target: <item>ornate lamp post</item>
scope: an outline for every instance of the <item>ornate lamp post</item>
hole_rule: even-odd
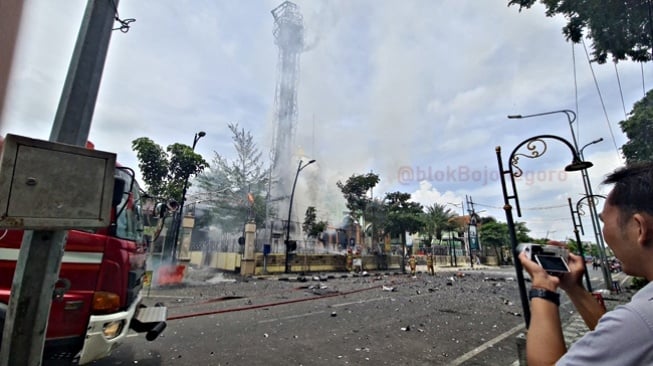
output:
[[[573,158],[571,163],[565,167],[565,171],[577,171],[586,169],[594,165],[589,162],[582,161],[577,153],[577,150],[572,146],[570,142],[556,135],[538,135],[525,140],[519,143],[510,154],[508,158],[509,163],[508,169],[504,169],[501,154],[501,146],[496,146],[496,152],[498,165],[500,174],[505,213],[508,227],[513,255],[515,259],[514,262],[526,327],[530,325],[530,310],[525,285],[523,273],[523,267],[517,257],[519,253],[516,250],[518,245],[515,225],[512,212],[512,206],[509,200],[513,200],[516,208],[518,217],[521,217],[521,211],[515,182],[515,178],[522,176],[523,172],[518,166],[520,157],[531,158],[537,158],[543,155],[547,151],[546,139],[552,139],[563,143],[570,149]],[[530,152],[529,155],[518,153],[518,150],[525,145]],[[506,182],[506,174],[510,178],[512,194],[509,194]]]
[[[566,109],[547,112],[525,115],[508,115],[508,119],[522,119],[542,116],[554,114],[565,114],[567,118],[571,133],[573,145],[576,152],[580,159],[584,159],[583,152],[584,148],[588,146],[602,141],[602,138],[593,141],[585,145],[580,150],[578,147],[578,142],[573,128],[573,124],[576,120],[576,114],[573,110]],[[605,245],[601,232],[600,222],[596,207],[590,202],[589,207],[595,238],[598,246],[600,258],[603,263],[607,260]],[[583,180],[585,195],[588,196],[593,196],[592,187],[587,170],[581,171]],[[612,282],[610,272],[602,267],[605,285],[607,289],[611,288]]]
[[[578,221],[578,225],[580,229],[582,235],[585,235],[581,217],[584,213],[581,207],[583,203],[583,200],[588,200],[587,205],[591,208],[592,206],[596,207],[598,197],[599,198],[606,199],[606,196],[602,195],[594,195],[594,194],[590,196],[586,195],[582,197],[577,201],[576,206],[576,210]],[[605,265],[607,262],[607,255],[601,256],[601,251],[599,246],[599,254],[601,261],[601,269],[605,279],[606,277],[610,282],[610,287],[606,287],[609,289],[613,288],[612,287],[612,278],[610,274],[609,268]],[[605,259],[602,258],[605,257]]]
[[[317,161],[313,159],[302,165],[303,161],[300,159],[298,166],[291,191],[288,212],[288,217],[286,230],[285,247],[285,273],[290,273],[289,258],[290,232],[291,215],[293,202],[294,194],[299,173],[302,170],[307,166]]]
[[[182,194],[182,198],[177,214],[177,221],[175,226],[173,247],[172,250],[172,263],[175,263],[177,258],[177,251],[180,233],[182,228],[183,212],[190,174],[187,174],[185,178]],[[194,140],[192,146],[192,150],[193,152],[199,139],[205,136],[207,134],[203,131],[198,131],[200,132],[195,133]]]
[[[578,224],[576,221],[576,216],[578,216],[578,222],[580,222],[579,210],[573,210],[572,202],[571,198],[568,198],[568,202],[571,214],[574,231],[573,229],[575,235],[579,250],[579,255],[582,257],[584,270],[584,274],[588,291],[592,292],[592,288],[591,283],[587,269],[584,252],[583,246],[578,228],[581,227],[582,230],[582,224]]]

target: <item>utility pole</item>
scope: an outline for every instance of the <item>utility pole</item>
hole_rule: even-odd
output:
[[[16,365],[35,366],[41,364],[44,342],[54,287],[57,281],[67,235],[67,231],[26,230],[24,234],[14,276],[0,352],[0,366],[9,366]],[[84,147],[87,141],[109,43],[118,0],[108,0],[102,1],[88,0],[85,13],[82,22],[50,136],[50,141]]]
[[[15,46],[21,20],[24,2],[23,0],[5,0],[0,3],[0,52],[2,55],[2,62],[0,62],[0,127],[2,122],[3,108],[6,97],[6,92],[8,87]]]

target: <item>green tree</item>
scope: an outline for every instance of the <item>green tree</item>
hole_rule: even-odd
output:
[[[533,239],[527,234],[531,231],[525,226],[527,225],[523,222],[515,222],[515,229],[517,241],[519,243],[528,243],[533,242]]]
[[[269,170],[263,167],[262,154],[256,145],[250,132],[240,128],[238,124],[227,124],[232,134],[233,145],[236,152],[236,158],[232,161],[215,151],[212,163],[212,167],[197,177],[198,191],[196,195],[210,207],[210,213],[207,217],[227,232],[240,232],[247,221],[253,220],[258,226],[262,226],[266,216],[266,202],[265,197],[269,174]]]
[[[203,159],[201,155],[194,152],[190,146],[178,143],[170,145],[165,150],[160,146],[147,137],[141,137],[132,141],[132,148],[136,153],[143,179],[147,187],[148,192],[155,196],[174,199],[180,202],[182,198],[183,187],[187,179],[201,172],[210,165]],[[187,184],[190,188],[191,183]]]
[[[630,59],[639,62],[646,62],[651,60],[651,46],[653,42],[653,19],[651,15],[653,5],[651,1],[631,0],[540,0],[546,7],[546,15],[550,17],[560,14],[567,18],[567,23],[562,30],[565,38],[579,44],[585,35],[592,40],[592,53],[593,61],[604,64],[610,54],[615,61]],[[508,6],[518,5],[520,11],[524,8],[529,8],[538,0],[508,0]]]
[[[304,221],[302,225],[302,228],[307,237],[311,237],[316,238],[327,228],[328,222],[324,221],[317,221],[317,211],[315,207],[309,206],[306,211]]]
[[[402,272],[405,273],[405,261],[406,233],[414,233],[420,231],[424,226],[422,205],[416,202],[410,201],[411,197],[410,193],[395,192],[390,193],[386,193],[385,199],[387,208],[387,213],[386,231],[392,235],[397,235],[401,237],[402,251]]]
[[[481,225],[479,231],[479,235],[482,239],[484,245],[491,247],[494,250],[496,257],[500,259],[500,263],[504,263],[505,259],[503,255],[503,248],[509,245],[509,233],[507,224],[499,222],[495,221],[489,221]]]
[[[367,174],[357,175],[351,175],[344,184],[339,180],[336,184],[341,191],[346,201],[346,206],[349,210],[351,215],[357,220],[363,215],[365,214],[367,206],[371,200],[366,194],[380,181],[378,174],[368,173]]]
[[[365,212],[366,221],[369,225],[368,232],[370,230],[373,244],[374,245],[378,244],[385,235],[385,230],[388,217],[388,212],[387,207],[383,201],[379,199],[373,199],[368,204],[366,208],[366,214]]]
[[[448,229],[449,222],[455,215],[450,208],[448,208],[443,204],[435,203],[426,207],[426,211],[424,217],[425,226],[424,227],[424,232],[426,235],[426,245],[430,248],[433,238],[441,239],[443,231]]]
[[[635,103],[634,107],[630,114],[629,118],[619,123],[622,130],[630,140],[621,147],[628,164],[653,160],[653,90],[650,90],[643,99]]]

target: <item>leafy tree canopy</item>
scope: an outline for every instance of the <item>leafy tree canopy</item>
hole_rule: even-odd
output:
[[[236,158],[231,161],[216,151],[212,161],[212,167],[196,178],[199,189],[196,195],[210,207],[210,214],[205,216],[207,221],[211,220],[216,223],[224,230],[230,232],[239,232],[246,222],[252,220],[259,226],[263,225],[266,215],[266,202],[265,198],[269,172],[263,165],[262,154],[254,142],[253,135],[236,124],[229,124],[228,127],[232,133],[233,146],[236,152]],[[204,226],[209,222],[203,222]]]
[[[482,225],[479,230],[479,234],[481,237],[484,245],[489,245],[495,247],[501,247],[509,244],[509,233],[507,224],[505,223],[494,221],[490,221]]]
[[[424,215],[424,232],[426,236],[426,240],[427,246],[430,246],[433,238],[441,239],[443,231],[448,229],[449,222],[455,215],[450,208],[448,208],[443,204],[434,203],[434,204],[426,207],[426,211]]]
[[[202,172],[205,168],[209,166],[202,156],[194,152],[190,146],[178,143],[170,145],[165,150],[160,146],[147,137],[141,137],[132,141],[132,148],[136,153],[143,179],[150,194],[161,197],[172,198],[179,202],[182,198],[183,187],[187,178]]]
[[[629,118],[619,123],[621,128],[630,140],[622,146],[622,151],[628,163],[651,161],[653,160],[653,90],[650,90],[642,100],[636,102]]]
[[[394,235],[402,235],[406,232],[413,233],[420,231],[424,227],[423,215],[422,217],[423,210],[422,205],[416,202],[410,201],[411,196],[409,193],[395,192],[386,194],[387,217],[386,230]]]
[[[423,208],[421,204],[410,201],[411,197],[410,193],[395,192],[390,193],[386,193],[385,200],[387,212],[387,219],[385,225],[385,231],[390,234],[401,237],[402,253],[406,253],[406,233],[414,233],[420,231],[424,226]],[[405,256],[402,254],[402,260],[401,264],[402,272],[405,272]]]
[[[388,217],[388,209],[382,200],[378,199],[374,199],[369,202],[367,206],[365,215],[366,221],[370,226],[368,230],[370,230],[373,243],[376,244],[379,240],[385,236],[385,229],[387,225]]]
[[[366,173],[368,174],[356,175],[351,175],[344,184],[340,181],[336,182],[337,187],[341,190],[346,201],[346,207],[350,210],[351,214],[355,219],[359,219],[366,211],[366,208],[371,199],[367,197],[367,192],[378,184],[380,180],[378,175],[373,173]]]
[[[651,16],[653,4],[649,1],[632,0],[541,0],[539,1],[546,6],[546,15],[550,17],[560,14],[566,17],[568,23],[562,28],[566,39],[578,44],[585,35],[592,40],[592,53],[593,61],[604,64],[610,54],[615,61],[630,59],[639,62],[646,62],[651,60],[651,46],[653,42],[653,20]],[[509,0],[508,6],[518,5],[520,10],[531,7],[537,0]]]
[[[315,207],[309,206],[306,211],[305,215],[305,219],[302,225],[302,228],[305,234],[309,237],[316,237],[322,233],[327,227],[328,223],[325,221],[317,221],[317,211]]]

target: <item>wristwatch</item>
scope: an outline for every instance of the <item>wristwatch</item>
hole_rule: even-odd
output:
[[[560,296],[558,293],[550,291],[545,289],[537,288],[532,288],[529,292],[529,300],[532,300],[534,298],[541,298],[549,301],[553,303],[557,306],[561,305],[560,304]]]

